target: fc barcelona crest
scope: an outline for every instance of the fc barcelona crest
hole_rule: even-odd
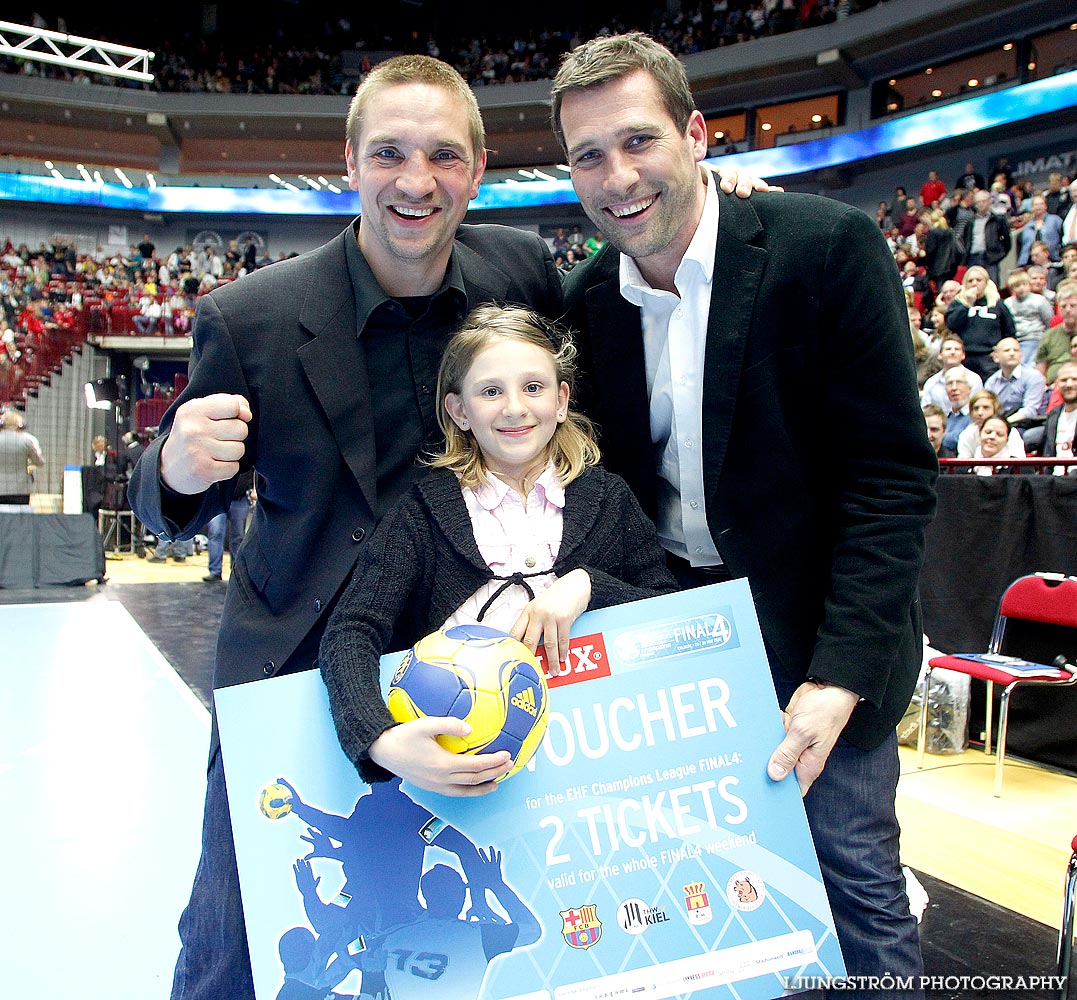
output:
[[[597,917],[597,904],[591,904],[560,912],[563,922],[562,933],[567,944],[571,947],[585,950],[596,944],[600,940],[602,933],[602,923]]]

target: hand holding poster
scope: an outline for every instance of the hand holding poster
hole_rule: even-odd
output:
[[[585,614],[575,624],[568,662],[551,678],[551,708],[546,738],[529,767],[479,799],[443,797],[398,782],[364,786],[338,746],[320,676],[314,671],[217,691],[217,706],[255,985],[259,1000],[330,996],[512,1000],[603,1000],[622,996],[768,999],[782,995],[785,978],[801,975],[841,976],[844,969],[797,785],[768,779],[766,763],[782,737],[782,725],[748,586],[735,581]],[[398,665],[400,654],[382,659],[386,681]]]

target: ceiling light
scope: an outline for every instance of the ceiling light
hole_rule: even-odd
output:
[[[281,179],[278,175],[274,173],[270,173],[268,176],[270,180],[278,184],[283,183]]]
[[[938,89],[934,89],[931,93],[931,97],[937,98],[941,97],[943,92]]]
[[[317,179],[321,185],[327,186],[330,184],[324,176],[319,175]]]
[[[975,78],[971,78],[967,81],[967,85],[971,88],[974,88],[978,86],[980,81]]]
[[[54,167],[54,163],[50,160],[43,161],[45,168],[51,171]]]
[[[819,114],[813,114],[811,117],[811,122],[816,124],[821,123],[823,117]]]
[[[76,165],[76,169],[79,173],[85,182],[90,183],[94,180],[93,179],[82,163]]]
[[[725,133],[721,130],[716,130],[713,135],[715,139],[719,140],[724,138]]]
[[[51,175],[56,179],[61,180],[67,180],[55,167],[50,170]]]
[[[929,67],[925,69],[925,75],[931,75],[933,72],[933,68]]]
[[[557,179],[536,167],[533,172],[536,179],[540,179],[550,181],[554,181]]]
[[[335,194],[340,194],[342,193],[341,189],[332,183],[326,182],[327,189]]]
[[[134,186],[125,173],[121,168],[113,168],[113,171],[124,187],[130,189]]]
[[[571,169],[567,164],[556,164],[556,168],[566,173],[570,173]]]
[[[764,131],[770,131],[772,128],[772,124],[768,122],[763,122],[760,128]]]
[[[1013,42],[1008,42],[1002,47],[1004,51],[1011,51],[1014,47]]]
[[[321,187],[318,182],[308,177],[302,176],[299,178],[305,182],[310,188],[317,191],[321,191]]]
[[[151,189],[156,189],[157,185],[156,181],[155,176],[152,172],[146,172],[146,176],[148,187]]]
[[[1030,61],[1027,66],[1029,71],[1034,71],[1037,67],[1036,61]]]
[[[93,179],[95,183],[100,184],[104,184],[103,178],[99,170],[95,169],[93,173]]]
[[[889,82],[889,86],[893,87],[897,85],[897,80],[895,79],[890,79]]]
[[[525,178],[529,180],[535,180],[535,174],[529,170],[524,169],[520,168],[522,169],[518,169],[518,173]]]
[[[283,187],[287,189],[296,193],[300,193],[300,189],[295,185],[286,181],[282,182]]]

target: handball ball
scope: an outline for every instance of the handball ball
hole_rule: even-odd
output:
[[[456,753],[490,753],[508,749],[513,761],[512,769],[502,777],[510,777],[527,764],[541,741],[547,725],[548,691],[541,665],[522,642],[502,632],[480,624],[457,625],[422,638],[407,654],[392,679],[386,703],[395,721],[406,722],[429,716],[458,718],[467,722],[472,730],[467,738],[444,735],[436,737],[445,748]]]
[[[271,820],[278,820],[288,815],[292,810],[292,794],[287,787],[274,781],[263,788],[259,796],[259,807],[264,816]]]

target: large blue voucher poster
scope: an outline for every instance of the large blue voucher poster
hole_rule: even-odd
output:
[[[400,1000],[609,1000],[613,998],[775,998],[791,976],[845,974],[796,780],[775,783],[765,775],[769,755],[782,738],[782,724],[748,586],[735,581],[585,614],[575,624],[569,659],[552,678],[548,734],[530,766],[482,798],[450,798],[395,781],[370,787],[361,782],[338,746],[321,677],[314,671],[217,691],[217,709],[257,1000],[354,996]],[[382,659],[386,683],[401,659],[398,653]]]

